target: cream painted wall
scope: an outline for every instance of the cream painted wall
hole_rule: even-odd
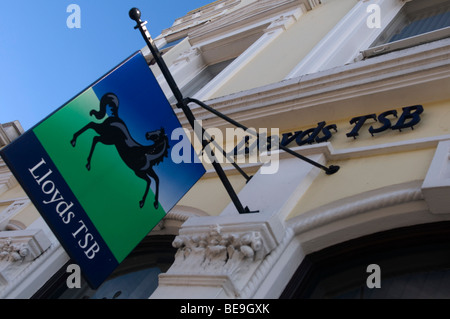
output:
[[[0,203],[0,212],[1,212],[7,208],[10,204],[11,203],[7,202],[5,203]]]
[[[436,149],[432,147],[405,152],[398,152],[382,155],[356,158],[329,163],[327,165],[339,165],[341,168],[339,172],[331,176],[320,174],[309,189],[299,201],[297,205],[288,218],[292,218],[310,210],[350,196],[391,185],[424,179],[428,170]],[[448,135],[450,131],[450,100],[432,103],[424,104],[424,111],[421,115],[421,121],[414,130],[406,129],[401,132],[389,130],[372,137],[368,131],[370,124],[377,128],[380,124],[372,121],[363,126],[360,132],[360,136],[356,139],[346,137],[346,133],[350,132],[353,126],[349,124],[349,120],[336,122],[339,130],[330,141],[335,150],[353,149],[361,147],[380,145],[405,141],[414,141],[420,139]],[[401,107],[396,110],[400,115]],[[380,110],[378,114],[386,110]],[[357,116],[365,114],[354,114]]]
[[[31,202],[30,204],[14,216],[12,219],[16,220],[20,222],[26,227],[27,227],[37,220],[41,216],[37,210]]]
[[[16,185],[2,194],[0,196],[0,200],[9,200],[17,198],[23,198],[27,197],[27,196],[23,189],[18,185]]]
[[[231,201],[231,200],[223,185],[218,177],[204,177],[194,185],[192,189],[180,200],[179,205],[195,207],[196,208],[202,210],[210,215],[217,216],[220,214]],[[227,172],[227,176],[237,194],[246,184],[246,180],[240,175],[235,172],[233,176]]]
[[[359,158],[331,163],[328,164],[338,165],[341,167],[338,173],[328,176],[324,174],[320,174],[312,185],[302,197],[287,219],[297,216],[310,210],[350,196],[381,188],[386,186],[399,184],[424,179],[432,159],[435,152],[434,148],[369,157]]]
[[[307,13],[301,16],[297,22],[286,31],[285,31],[232,78],[217,91],[212,98],[226,95],[281,81],[289,74],[292,70],[310,51],[342,18],[358,1],[356,0],[323,0],[322,5]]]

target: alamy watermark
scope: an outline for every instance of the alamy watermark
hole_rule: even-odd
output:
[[[278,171],[279,147],[279,128],[273,128],[269,129],[265,128],[248,128],[246,131],[241,128],[226,128],[224,133],[218,128],[207,128],[202,130],[202,121],[196,121],[194,127],[194,138],[188,129],[178,128],[173,131],[170,137],[171,140],[176,142],[171,148],[171,158],[174,163],[182,163],[201,162],[206,164],[210,164],[214,161],[218,163],[223,163],[228,164],[233,163],[240,164],[259,163],[266,164],[261,167],[261,174],[273,174]],[[191,154],[192,144],[194,150],[202,150],[196,157]]]
[[[369,289],[381,288],[381,267],[377,264],[371,264],[366,267],[366,272],[371,274],[366,278],[366,284]],[[68,264],[66,271],[69,274],[66,280],[66,284],[69,289],[77,288],[81,288],[81,272],[79,264]]]
[[[69,289],[77,288],[81,288],[81,273],[80,266],[77,264],[69,264],[67,267],[66,272],[71,274],[67,276],[66,283],[66,284]]]
[[[371,274],[367,277],[366,284],[369,289],[377,288],[381,288],[381,267],[377,264],[371,264],[367,266],[366,271],[366,272]]]
[[[370,13],[367,18],[366,20],[366,24],[368,28],[373,29],[375,28],[380,29],[381,27],[381,9],[379,5],[377,4],[371,4],[367,6],[366,11],[368,13]]]
[[[77,28],[77,29],[81,28],[81,9],[79,5],[75,4],[71,4],[67,6],[66,12],[71,14],[67,17],[66,22],[66,24],[69,29],[72,29]]]

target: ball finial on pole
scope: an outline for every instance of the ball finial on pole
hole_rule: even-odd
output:
[[[141,17],[141,13],[139,9],[137,8],[131,8],[129,12],[129,16],[130,18],[138,23],[139,22]]]

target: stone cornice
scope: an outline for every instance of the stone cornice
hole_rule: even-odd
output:
[[[202,43],[207,43],[211,40],[226,36],[227,35],[232,34],[238,30],[250,29],[258,27],[262,27],[270,22],[284,13],[300,8],[304,10],[311,10],[312,8],[310,1],[304,0],[265,0],[261,1],[257,1],[239,10],[237,10],[226,15],[215,19],[204,25],[193,30],[189,34],[189,38],[192,45],[202,45]]]
[[[240,3],[240,0],[228,0],[226,1],[217,1],[208,5],[198,9],[190,12],[183,17],[178,18],[172,26],[162,31],[161,37],[167,37],[169,41],[172,39],[178,38],[184,35],[185,36],[193,29],[197,28],[220,15],[223,11],[229,10]]]
[[[1,157],[0,158],[0,194],[5,191],[17,185],[18,182]]]
[[[0,124],[0,148],[10,143],[24,132],[24,131],[21,125],[18,121],[13,121],[15,122],[10,122],[2,124]]]
[[[306,75],[257,88],[206,101],[213,108],[248,126],[259,127],[277,127],[281,129],[289,129],[325,120],[345,119],[356,114],[365,114],[379,109],[381,105],[386,108],[449,99],[450,95],[448,88],[450,84],[450,38],[430,43],[324,71]],[[202,120],[205,127],[230,127],[227,123],[199,107],[192,105],[192,109],[197,119]],[[176,109],[182,124],[187,124],[186,118]]]
[[[184,222],[190,217],[209,216],[206,212],[202,211],[202,210],[191,207],[179,205],[176,205],[153,229],[148,235],[178,235],[178,232]]]

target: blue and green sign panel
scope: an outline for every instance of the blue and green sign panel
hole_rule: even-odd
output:
[[[174,144],[171,139],[172,131],[177,130],[177,140],[180,140],[181,125],[141,53],[135,54],[102,78],[1,151],[1,155],[70,256],[79,264],[87,280],[92,287],[98,287],[118,265],[181,198],[205,173],[204,167],[197,158],[187,161],[172,160],[171,151]],[[194,150],[184,150],[196,157]]]

